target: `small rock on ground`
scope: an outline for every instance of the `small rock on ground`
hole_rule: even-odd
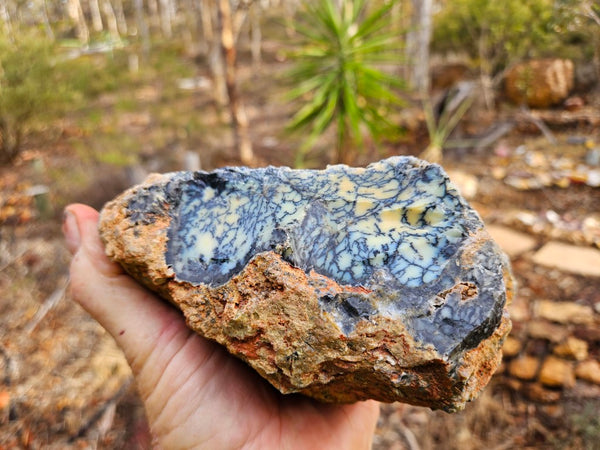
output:
[[[553,351],[555,355],[565,358],[572,359],[578,361],[582,361],[586,359],[588,355],[588,342],[578,339],[574,337],[570,336],[563,342],[555,347]]]
[[[511,361],[509,367],[509,373],[513,376],[520,379],[525,380],[530,380],[534,379],[538,371],[539,366],[539,362],[538,358],[531,356],[522,356]]]
[[[575,374],[572,363],[561,358],[557,358],[549,355],[544,361],[541,368],[539,376],[539,380],[543,385],[551,387],[557,387],[570,388],[575,385]]]
[[[535,306],[535,313],[538,317],[562,324],[591,324],[594,320],[594,313],[591,307],[571,302],[556,302],[545,300],[539,300]]]
[[[576,368],[576,376],[581,379],[600,385],[600,362],[593,360],[588,360],[578,364]]]

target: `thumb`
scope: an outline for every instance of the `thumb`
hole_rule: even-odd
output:
[[[126,274],[119,265],[109,260],[105,253],[97,230],[99,213],[88,206],[76,204],[66,207],[63,228],[68,248],[74,254],[70,271],[72,297],[100,323],[115,339],[124,352],[135,373],[139,373],[151,357],[156,369],[167,364],[173,352],[177,351],[190,334],[181,315],[169,305],[138,284]]]

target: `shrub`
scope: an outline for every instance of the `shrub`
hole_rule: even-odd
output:
[[[553,0],[453,0],[447,2],[434,19],[433,48],[439,51],[466,52],[481,69],[482,74],[492,75],[504,69],[511,63],[526,56],[537,56],[554,47],[558,38],[553,28],[555,10]]]
[[[20,153],[23,138],[37,120],[46,120],[67,104],[70,93],[69,85],[60,69],[60,64],[57,60],[53,45],[36,34],[20,33],[13,42],[5,36],[0,36],[0,164],[10,163]]]

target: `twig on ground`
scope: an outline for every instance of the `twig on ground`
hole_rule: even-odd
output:
[[[402,436],[403,439],[407,445],[408,450],[420,450],[420,446],[412,430],[400,422],[398,425],[398,431]]]
[[[71,443],[87,434],[91,428],[98,424],[98,433],[104,435],[109,431],[113,421],[114,415],[113,407],[115,409],[117,404],[127,391],[133,380],[130,376],[121,386],[118,391],[103,404],[99,408],[78,431],[75,435],[70,438],[69,441]]]
[[[528,120],[532,123],[537,127],[538,127],[547,140],[549,141],[551,145],[557,145],[558,141],[557,140],[551,131],[548,127],[540,118],[535,116],[526,106],[522,106],[521,110],[527,120]]]
[[[476,142],[475,146],[475,150],[479,151],[490,146],[507,134],[514,128],[516,124],[512,121],[507,121],[496,125],[494,125],[487,130],[485,132]]]
[[[0,345],[0,356],[2,356],[4,371],[4,375],[2,378],[2,383],[8,387],[11,383],[11,366],[12,361],[6,350]]]
[[[37,311],[34,316],[29,323],[25,328],[26,334],[31,334],[33,331],[43,319],[50,310],[55,307],[62,298],[64,298],[65,292],[69,282],[68,278],[67,281],[63,282],[61,286],[60,286],[48,297],[46,299]]]
[[[21,250],[21,251],[8,260],[1,263],[0,264],[0,272],[1,272],[10,266],[17,261],[24,255],[25,251],[26,250]]]

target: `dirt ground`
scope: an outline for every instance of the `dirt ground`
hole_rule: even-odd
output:
[[[230,132],[210,99],[210,86],[165,97],[166,86],[157,83],[138,87],[132,92],[103,96],[92,106],[100,113],[92,128],[82,125],[81,110],[27,140],[25,150],[12,166],[0,168],[0,423],[0,448],[150,448],[150,436],[128,367],[111,338],[68,297],[68,254],[59,231],[63,206],[73,201],[99,206],[148,172],[182,169],[186,150],[198,153],[204,170],[238,162]],[[585,361],[597,361],[600,356],[600,278],[536,263],[534,256],[548,242],[564,242],[586,248],[600,248],[600,188],[585,177],[594,171],[593,150],[600,147],[600,131],[594,123],[576,122],[551,128],[559,144],[551,145],[535,127],[524,124],[486,150],[447,150],[443,165],[460,179],[459,186],[471,193],[472,203],[486,221],[525,234],[534,241],[528,249],[511,257],[519,289],[512,308],[514,348],[482,396],[461,412],[452,415],[400,404],[384,405],[374,442],[374,449],[600,448],[600,385],[579,375],[553,385],[541,381],[538,370],[531,377],[517,376],[516,362],[526,355],[543,365],[569,337],[585,343],[585,355],[561,357],[574,374]],[[290,137],[281,132],[292,111],[282,98],[282,89],[273,77],[286,63],[267,53],[261,69],[241,68],[240,87],[251,124],[251,135],[259,164],[292,165],[299,137]],[[358,165],[394,154],[415,155],[426,146],[424,127],[415,108],[413,125],[402,142],[384,143],[378,148],[372,143],[355,159]],[[538,313],[539,301],[578,305],[591,311],[590,320],[556,322]],[[328,163],[331,138],[327,136],[308,157],[308,166],[321,167]],[[127,135],[133,151],[113,152],[114,143],[106,136]],[[182,134],[179,117],[199,117],[193,133]],[[517,114],[507,106],[493,113],[492,122]],[[131,98],[134,106],[118,107],[122,94]],[[586,112],[597,114],[598,106],[591,95]]]

